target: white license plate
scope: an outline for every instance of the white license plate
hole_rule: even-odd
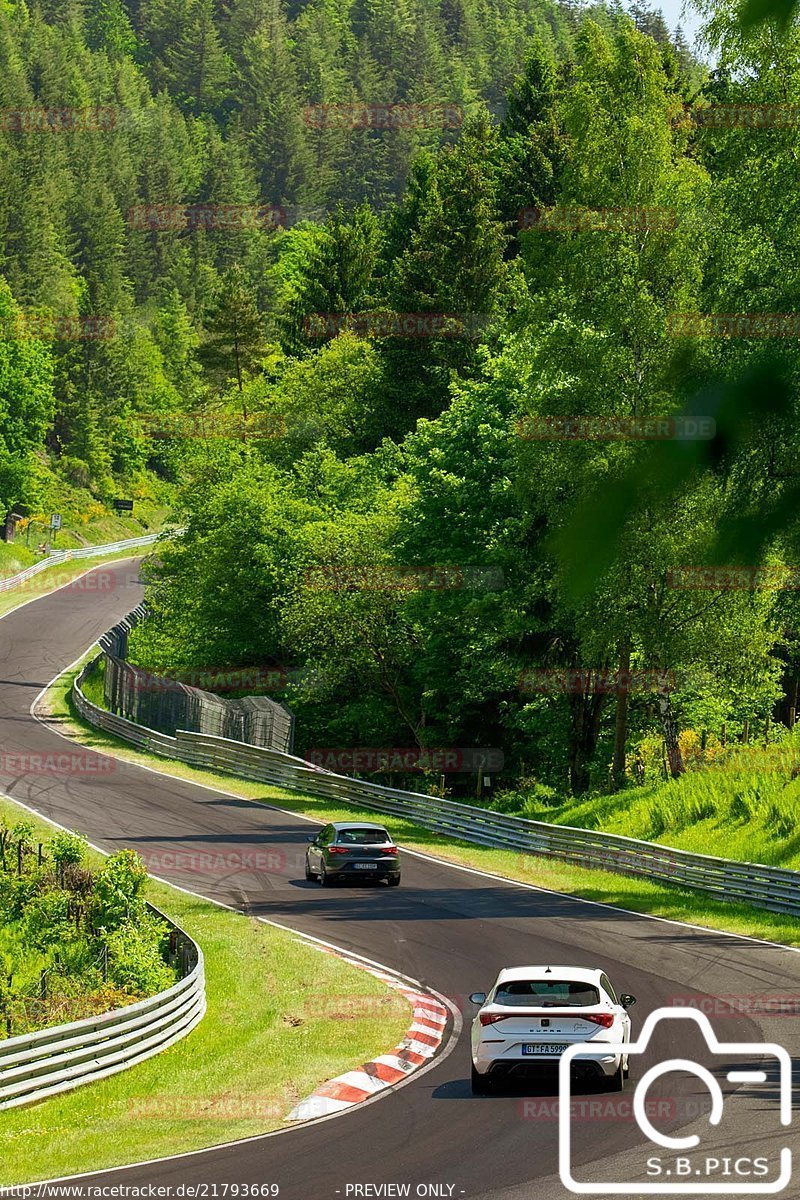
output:
[[[377,864],[372,862],[357,862],[352,864],[354,869],[371,870],[377,870]]]
[[[554,1044],[550,1043],[542,1043],[540,1044],[523,1044],[521,1048],[523,1055],[559,1055],[565,1052],[567,1048],[567,1044],[561,1043]]]

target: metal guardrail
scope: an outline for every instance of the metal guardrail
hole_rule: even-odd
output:
[[[775,912],[800,916],[800,872],[791,870],[697,854],[615,834],[545,823],[339,775],[315,766],[295,756],[223,738],[181,731],[172,739],[95,707],[82,693],[81,684],[91,663],[76,678],[72,691],[78,712],[90,723],[156,753],[194,765],[214,769],[405,818],[419,826],[470,843],[519,851],[521,855],[545,856],[582,866],[702,891],[723,901],[738,902]]]
[[[113,543],[52,552],[45,558],[13,576],[0,580],[0,592],[8,591],[47,569],[68,561],[106,555],[155,543],[162,534],[156,533]]]
[[[0,1110],[35,1102],[117,1073],[162,1051],[191,1032],[203,1017],[206,1009],[204,967],[202,950],[189,936],[161,913],[154,910],[176,933],[183,947],[184,976],[170,988],[151,997],[101,1015],[0,1041]]]

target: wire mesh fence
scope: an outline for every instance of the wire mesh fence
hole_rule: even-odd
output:
[[[140,669],[127,661],[129,634],[146,615],[146,608],[141,605],[105,634],[100,642],[104,660],[104,697],[107,708],[114,714],[172,737],[180,729],[223,737],[251,745],[291,753],[294,735],[294,717],[283,704],[264,696],[247,696],[237,699],[224,698],[210,691]]]

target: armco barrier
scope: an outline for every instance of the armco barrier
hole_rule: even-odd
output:
[[[418,825],[467,842],[555,858],[578,865],[704,891],[721,900],[744,903],[777,912],[800,916],[800,872],[702,855],[613,834],[539,822],[334,774],[288,754],[213,736],[179,731],[175,738],[167,737],[101,710],[85,698],[80,686],[91,663],[76,678],[72,691],[78,712],[90,723],[146,749],[193,765],[222,770],[237,775],[403,817]]]
[[[0,580],[0,592],[10,590],[41,572],[49,568],[74,559],[82,559],[111,554],[152,544],[162,535],[157,533],[113,543],[54,552],[45,558],[13,576]]]
[[[191,1032],[204,1015],[206,1007],[203,956],[198,944],[159,912],[161,918],[167,920],[182,946],[183,977],[170,988],[156,995],[101,1015],[0,1041],[0,1110],[32,1103],[114,1074],[155,1055]]]

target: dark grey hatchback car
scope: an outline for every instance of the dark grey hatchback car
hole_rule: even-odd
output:
[[[322,886],[331,886],[335,881],[385,880],[390,887],[399,885],[401,872],[398,849],[384,827],[372,823],[334,822],[324,827],[318,835],[310,838],[306,855],[305,876],[307,880],[318,879]]]

